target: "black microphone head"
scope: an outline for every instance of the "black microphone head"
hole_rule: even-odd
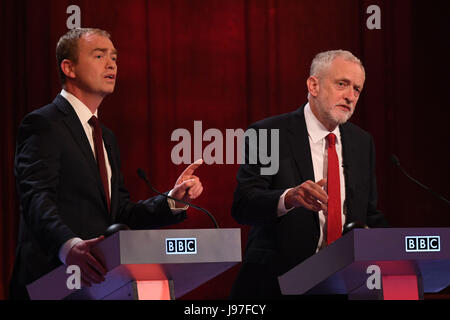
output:
[[[143,169],[139,168],[138,167],[137,172],[138,176],[146,181],[147,181],[147,178],[145,173]]]
[[[364,229],[368,227],[364,223],[357,221],[352,221],[354,222],[350,222],[344,225],[342,234],[344,235],[345,234],[350,231],[354,229]]]
[[[106,238],[117,232],[121,230],[129,230],[129,228],[127,225],[123,224],[114,224],[110,226],[109,226],[105,232],[104,234],[105,238]]]
[[[400,162],[398,158],[395,154],[392,154],[391,156],[391,160],[396,166],[400,166]]]

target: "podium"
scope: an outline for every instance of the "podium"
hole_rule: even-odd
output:
[[[107,271],[104,282],[79,289],[71,289],[68,279],[71,275],[67,266],[62,265],[27,286],[31,300],[90,299],[101,300],[161,300],[176,299],[230,268],[241,261],[241,240],[240,229],[225,229],[184,229],[162,230],[127,230],[117,232],[98,244],[91,250],[94,256],[101,260]]]
[[[316,294],[347,294],[349,299],[412,300],[423,299],[423,293],[438,292],[450,285],[450,228],[381,228],[379,229],[354,229],[287,272],[278,278],[282,294],[287,295]]]

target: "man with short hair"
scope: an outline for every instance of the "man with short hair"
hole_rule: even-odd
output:
[[[365,72],[361,61],[348,51],[335,50],[321,53],[314,58],[307,82],[308,102],[296,111],[262,120],[250,126],[256,129],[279,129],[279,171],[273,175],[260,175],[260,165],[242,164],[237,175],[238,186],[235,191],[232,212],[233,217],[240,223],[252,226],[250,231],[241,269],[231,292],[231,298],[281,298],[281,292],[277,278],[341,236],[344,223],[359,222],[371,227],[385,227],[387,223],[382,213],[376,210],[377,196],[375,174],[375,157],[373,139],[368,133],[347,121],[354,111],[365,81]]]
[[[63,89],[50,104],[32,112],[23,119],[18,133],[14,168],[20,200],[21,213],[19,239],[9,295],[14,299],[29,299],[25,286],[63,263],[80,266],[83,285],[88,286],[102,282],[107,271],[100,261],[90,253],[90,249],[104,238],[102,235],[110,224],[123,223],[134,229],[153,228],[180,222],[186,218],[186,207],[161,195],[133,204],[124,185],[117,142],[112,132],[98,121],[98,109],[104,97],[113,92],[117,74],[117,52],[106,31],[92,28],[72,29],[61,37],[56,48],[58,69]],[[176,199],[187,201],[197,198],[203,191],[200,179],[192,174],[201,164],[201,160],[189,166],[178,179],[169,194]]]

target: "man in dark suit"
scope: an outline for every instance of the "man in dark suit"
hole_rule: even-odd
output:
[[[365,81],[365,72],[360,60],[347,51],[337,50],[320,53],[314,58],[307,83],[308,103],[293,112],[265,119],[250,126],[255,129],[279,130],[279,140],[271,143],[279,143],[279,171],[272,175],[261,175],[261,164],[246,164],[240,166],[237,176],[238,185],[235,191],[232,214],[239,223],[251,226],[242,266],[231,292],[231,298],[281,298],[281,293],[277,278],[321,249],[334,241],[341,235],[344,224],[357,221],[371,227],[386,227],[387,223],[382,213],[376,210],[377,196],[375,174],[375,157],[373,139],[368,133],[347,121],[353,113]],[[252,146],[247,143],[245,148],[247,159]]]
[[[52,103],[27,115],[21,123],[18,134],[14,169],[20,198],[21,213],[19,239],[10,290],[10,298],[27,299],[28,295],[25,286],[63,263],[67,265],[77,265],[81,268],[82,283],[87,286],[103,281],[106,271],[101,262],[90,253],[90,248],[103,239],[103,234],[110,224],[123,223],[134,229],[153,228],[180,222],[186,218],[186,207],[164,197],[158,196],[133,204],[124,185],[117,142],[112,132],[100,123],[97,117],[97,110],[104,97],[113,92],[117,73],[117,53],[107,32],[97,29],[85,28],[71,30],[59,39],[56,52],[58,67],[63,89]],[[203,190],[200,180],[192,174],[202,161],[197,161],[184,171],[169,194],[174,198],[189,201],[199,196]]]

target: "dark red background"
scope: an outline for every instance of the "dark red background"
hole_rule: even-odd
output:
[[[77,4],[81,9],[81,25],[97,27],[108,30],[119,53],[119,75],[115,93],[105,99],[100,109],[100,118],[116,133],[121,149],[124,179],[134,201],[151,195],[135,173],[138,167],[145,169],[156,188],[167,191],[185,166],[172,164],[170,153],[175,143],[170,141],[171,132],[178,128],[186,128],[193,134],[193,120],[202,120],[204,130],[209,128],[228,129],[245,128],[256,120],[293,110],[306,101],[306,80],[312,58],[320,51],[340,48],[349,50],[362,59],[366,69],[367,79],[363,93],[352,121],[373,134],[377,148],[377,173],[380,207],[394,227],[450,227],[450,212],[447,206],[408,181],[390,162],[390,154],[396,153],[407,171],[448,198],[449,185],[448,80],[449,74],[448,43],[449,27],[445,1],[392,1],[258,0],[86,1],[25,1],[3,0],[0,5],[1,56],[0,115],[1,120],[0,197],[0,298],[5,298],[13,261],[17,235],[18,207],[12,170],[17,127],[25,114],[50,102],[60,90],[56,71],[55,48],[58,38],[66,32],[67,6]],[[241,227],[244,246],[248,228],[239,226],[230,215],[237,165],[205,165],[197,171],[205,188],[203,195],[195,202],[214,213],[221,227]],[[235,267],[185,296],[191,299],[221,299],[227,297],[239,267]],[[205,215],[190,209],[189,219],[175,228],[211,228],[211,223]],[[367,6],[377,4],[381,9],[381,30],[370,30],[366,28]]]

